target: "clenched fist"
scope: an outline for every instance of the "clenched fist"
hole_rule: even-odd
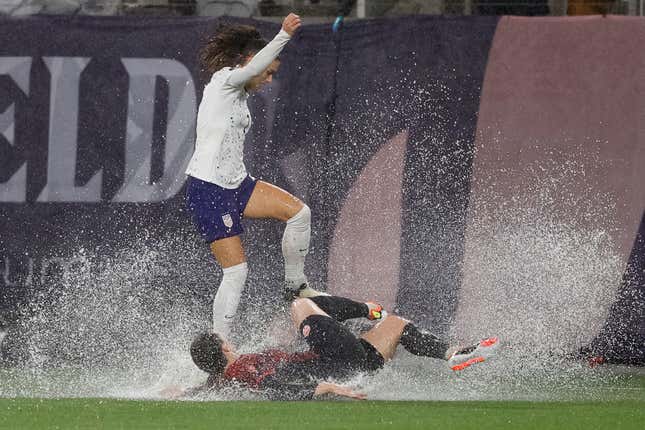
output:
[[[284,20],[281,28],[291,36],[293,36],[295,32],[301,25],[301,20],[299,16],[291,12]]]

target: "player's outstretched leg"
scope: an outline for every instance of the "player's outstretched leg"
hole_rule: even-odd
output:
[[[431,333],[419,329],[410,321],[395,315],[387,315],[385,319],[376,326],[367,332],[363,334],[363,338],[378,350],[386,361],[390,360],[394,355],[397,347],[400,343],[406,350],[415,355],[436,358],[444,360],[448,358],[447,353],[449,348],[449,344]]]
[[[492,356],[499,343],[497,338],[486,339],[471,347],[461,348],[450,347],[448,342],[427,331],[420,329],[411,322],[396,315],[389,315],[383,321],[366,333],[362,337],[376,348],[386,361],[392,358],[396,350],[397,345],[401,344],[406,350],[415,355],[447,360],[452,370],[461,370],[474,364],[482,362]]]

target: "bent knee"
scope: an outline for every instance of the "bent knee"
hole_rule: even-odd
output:
[[[402,333],[403,330],[408,323],[410,323],[410,320],[401,317],[397,315],[390,315],[385,316],[387,317],[377,324],[377,326],[383,326],[384,329],[393,331],[394,332]]]
[[[301,209],[287,220],[286,222],[290,224],[295,223],[306,224],[310,224],[311,218],[311,211],[308,205],[304,204]]]
[[[307,298],[297,298],[292,302],[290,306],[290,310],[291,316],[294,322],[298,325],[306,318],[311,315],[320,313],[318,308],[314,302]]]
[[[301,312],[306,309],[310,308],[313,303],[312,301],[306,298],[297,298],[292,301],[292,302],[290,306],[291,314],[293,315],[296,313]]]
[[[388,314],[384,320],[382,321],[389,321],[392,323],[404,323],[406,324],[410,322],[410,320],[404,318],[397,315],[392,314]]]
[[[242,262],[242,263],[232,266],[221,269],[223,270],[223,278],[227,279],[236,280],[244,282],[248,274],[248,266],[246,262]]]
[[[310,207],[306,204],[303,204],[303,206],[301,210],[300,209],[299,214],[301,214],[303,220],[310,222],[311,218],[311,211]]]

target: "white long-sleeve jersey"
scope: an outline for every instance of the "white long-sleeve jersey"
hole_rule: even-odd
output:
[[[278,34],[243,67],[231,68],[227,67],[214,73],[210,81],[205,87],[202,100],[199,106],[197,121],[195,150],[185,174],[230,189],[237,188],[247,175],[243,160],[243,146],[246,134],[251,126],[251,117],[247,104],[248,94],[244,87],[249,80],[261,74],[278,56],[291,37],[282,29]]]

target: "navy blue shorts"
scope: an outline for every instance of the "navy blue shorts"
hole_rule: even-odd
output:
[[[241,221],[243,213],[257,182],[253,177],[247,176],[237,189],[227,189],[211,183],[189,176],[186,191],[186,205],[195,226],[204,239],[209,244],[217,240],[238,235],[243,232]]]

